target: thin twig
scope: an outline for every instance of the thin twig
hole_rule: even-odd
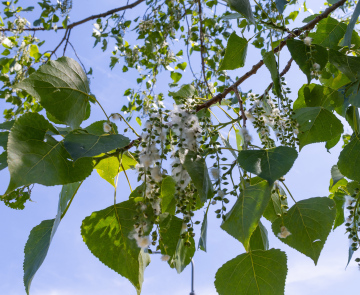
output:
[[[56,52],[65,40],[66,40],[69,29],[68,28],[65,32],[64,36],[60,43],[58,45],[51,53],[48,59],[49,60],[51,59],[52,55],[56,54]]]
[[[86,74],[87,72],[87,71],[84,65],[78,55],[74,47],[70,41],[69,40],[69,45],[71,46],[73,50],[75,55],[79,61],[83,68]]]
[[[241,112],[241,116],[243,121],[243,127],[246,127],[246,122],[247,118],[245,114],[243,106],[243,102],[241,98],[238,90],[236,86],[233,88],[236,96],[239,102],[239,107]]]
[[[71,29],[77,26],[92,20],[105,17],[113,14],[117,12],[133,8],[145,1],[146,0],[139,0],[135,2],[134,3],[117,8],[108,11],[103,13],[91,16],[77,22],[71,24],[66,27],[68,28],[66,28],[62,26],[57,28],[57,30],[67,29]],[[22,30],[24,31],[46,31],[47,29],[43,27],[39,27],[41,28],[26,28]],[[10,29],[4,28],[0,28],[0,31],[10,31]]]
[[[63,56],[65,56],[66,51],[68,43],[69,43],[70,33],[71,35],[71,30],[70,28],[66,39],[66,40],[63,52]]]

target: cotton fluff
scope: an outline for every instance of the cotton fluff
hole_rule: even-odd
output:
[[[159,215],[161,213],[160,200],[161,199],[157,199],[152,203],[152,207],[154,211],[155,216],[156,215]]]
[[[178,158],[175,158],[172,164],[172,176],[176,183],[177,183],[181,190],[184,190],[190,182],[191,179],[189,175],[185,169],[183,168],[182,164]]]
[[[346,202],[346,206],[348,206],[352,205],[352,203],[356,200],[352,197],[347,195],[345,197]]]
[[[105,122],[103,125],[103,129],[105,133],[106,132],[107,133],[111,131],[111,127],[109,123]]]
[[[186,111],[184,105],[174,105],[174,109],[171,113],[171,122],[172,130],[180,139],[183,145],[183,148],[193,151],[197,149],[197,140],[201,132],[201,128],[199,123],[198,118],[195,114],[190,113]]]
[[[116,120],[120,120],[121,116],[120,118],[120,114],[116,113],[112,113],[114,114],[111,114],[111,118],[115,121]]]
[[[308,37],[305,37],[304,40],[303,39],[305,45],[310,46],[312,42],[312,38]]]
[[[251,112],[247,111],[245,111],[245,115],[246,117],[250,122],[254,122],[255,119]]]
[[[134,237],[136,241],[139,248],[144,248],[142,249],[146,248],[150,245],[150,241],[149,237],[145,236],[145,237],[140,236],[140,237],[136,234],[135,233]]]
[[[223,198],[225,195],[225,191],[224,190],[220,190],[220,188],[217,192],[218,197]]]
[[[280,230],[281,230],[280,233],[279,232],[277,236],[280,238],[284,238],[284,239],[288,237],[290,234],[291,236],[291,234],[285,226],[282,226]]]
[[[211,168],[210,172],[214,180],[218,180],[220,177],[220,172],[219,168],[215,167],[214,167],[212,168]]]
[[[161,173],[160,168],[159,166],[155,166],[155,167],[151,169],[151,178],[156,182],[160,182],[162,180],[162,176]]]
[[[248,131],[246,127],[244,127],[240,129],[240,133],[243,138],[245,142],[249,142],[253,139],[252,138]]]
[[[183,231],[187,229],[187,223],[183,223],[182,225],[182,229]]]
[[[166,262],[167,261],[171,258],[170,257],[169,255],[162,255],[161,258],[161,260]]]
[[[313,69],[316,71],[319,71],[320,69],[320,65],[318,63],[314,63],[313,65]]]

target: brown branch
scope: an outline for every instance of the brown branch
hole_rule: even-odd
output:
[[[63,38],[57,46],[51,53],[48,59],[49,60],[51,59],[52,55],[54,55],[64,41],[66,40],[69,29],[68,28],[65,32],[64,36]]]
[[[318,22],[325,18],[331,13],[344,4],[347,0],[341,0],[331,6],[326,9],[326,10],[304,26],[300,28],[295,30],[290,34],[274,49],[274,53],[281,51],[286,44],[286,40],[292,39],[299,36],[302,32],[307,31],[313,29]],[[203,104],[197,106],[196,109],[197,112],[205,108],[209,108],[210,106],[219,102],[224,98],[232,91],[234,87],[237,87],[247,79],[256,73],[258,69],[262,67],[264,64],[263,60],[260,60],[257,64],[253,65],[252,69],[246,73],[241,77],[232,85],[227,88],[221,93],[218,94],[214,97]]]
[[[92,20],[105,17],[113,14],[117,12],[129,9],[131,9],[145,1],[146,0],[137,0],[137,1],[131,4],[116,8],[103,13],[91,16],[77,22],[71,24],[66,27],[68,28],[66,28],[62,26],[57,28],[57,30],[67,29],[71,29],[77,26]],[[26,28],[22,31],[45,31],[48,29],[41,27],[39,28]],[[0,27],[0,31],[4,32],[5,31],[11,31],[11,29],[1,28]]]
[[[70,28],[67,36],[63,52],[63,56],[65,56],[66,51],[68,43],[69,43],[69,40],[71,32],[71,28]]]

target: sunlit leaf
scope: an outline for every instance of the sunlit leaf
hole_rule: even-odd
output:
[[[287,214],[282,217],[280,217],[272,223],[272,230],[277,237],[280,234],[282,225],[283,227],[284,225],[291,234],[284,238],[278,237],[281,241],[309,257],[317,264],[318,259],[333,225],[336,214],[336,210],[334,201],[326,197],[317,197],[299,201],[290,208]]]
[[[298,136],[300,148],[301,149],[306,145],[313,143],[319,142],[323,142],[328,141],[334,138],[339,136],[343,131],[343,126],[340,120],[332,113],[326,109],[322,107],[307,107],[296,110],[294,117],[298,122],[300,126],[299,129],[300,132]]]
[[[247,248],[252,234],[255,230],[266,207],[270,199],[271,191],[268,182],[264,181],[252,186],[248,186],[241,194],[232,208],[226,215],[226,217],[221,226],[221,228],[236,239],[243,243],[244,247]]]
[[[93,255],[97,257],[104,264],[129,280],[134,285],[139,295],[144,278],[144,271],[146,267],[150,262],[149,254],[145,253],[142,249],[138,247],[136,241],[131,235],[134,229],[134,223],[136,222],[133,217],[137,214],[136,207],[136,203],[133,199],[114,205],[102,210],[94,212],[89,216],[84,219],[81,228],[81,233],[84,241]]]
[[[219,295],[280,295],[284,294],[285,285],[285,281],[287,273],[287,258],[285,253],[277,249],[272,249],[265,251],[257,250],[242,254],[224,264],[217,272],[215,278],[215,286]]]
[[[64,212],[69,202],[75,195],[81,183],[74,183],[72,184],[64,185],[60,193],[57,214],[55,219],[45,220],[31,230],[28,240],[25,247],[24,272],[24,282],[27,295],[29,292],[31,283],[36,273],[41,266],[46,257],[53,237],[58,227]]]
[[[49,186],[67,184],[83,180],[90,175],[93,169],[92,160],[89,158],[80,159],[76,162],[70,161],[70,156],[64,147],[62,141],[58,142],[52,136],[45,134],[49,130],[56,131],[52,125],[41,115],[34,113],[26,113],[17,119],[10,133],[8,143],[8,163],[11,179],[6,194],[21,186],[37,183]]]
[[[77,128],[85,118],[86,114],[86,109],[89,99],[90,92],[88,79],[81,66],[73,59],[66,57],[62,57],[57,60],[43,65],[35,72],[21,82],[15,85],[14,88],[26,90],[30,94],[39,100],[41,105],[52,115],[57,119],[73,128]]]
[[[295,149],[288,147],[284,146],[280,146],[275,148],[264,150],[246,150],[240,151],[238,157],[238,161],[241,167],[247,171],[253,173],[266,180],[271,184],[279,178],[283,176],[290,170],[298,155]]]
[[[248,42],[245,38],[239,37],[234,31],[230,36],[226,49],[224,58],[219,69],[219,71],[226,70],[233,70],[244,66],[247,53]]]

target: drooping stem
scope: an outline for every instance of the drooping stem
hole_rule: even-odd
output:
[[[283,180],[280,180],[281,182],[284,186],[287,191],[294,202],[297,203],[297,202],[292,195],[290,191]]]

